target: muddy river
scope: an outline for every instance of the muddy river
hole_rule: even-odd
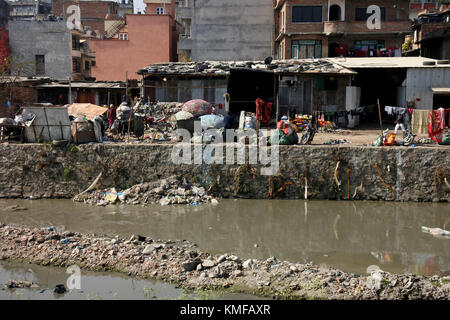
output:
[[[105,207],[89,206],[67,200],[4,200],[0,201],[0,221],[8,224],[43,227],[52,226],[73,231],[129,237],[132,233],[164,240],[187,240],[197,243],[202,251],[213,253],[232,253],[244,258],[264,259],[273,256],[279,259],[302,263],[311,261],[316,264],[331,266],[349,272],[365,274],[368,266],[375,265],[390,273],[441,274],[450,274],[450,240],[436,238],[420,231],[422,226],[450,229],[450,206],[446,203],[424,203],[324,201],[264,200],[221,200],[219,205],[179,206],[109,206]],[[16,205],[28,210],[14,210]]]

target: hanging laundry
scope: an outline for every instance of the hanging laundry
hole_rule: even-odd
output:
[[[433,140],[438,143],[441,143],[442,141],[443,136],[443,132],[445,128],[444,116],[444,110],[445,109],[441,108],[437,110],[433,110],[429,112],[429,137]]]
[[[428,133],[429,112],[429,110],[421,110],[413,109],[412,117],[411,122],[411,129],[413,134],[421,134]]]
[[[269,102],[267,102],[259,98],[257,99],[256,100],[256,119],[260,121],[262,123],[266,125],[269,123],[271,115],[273,103]]]

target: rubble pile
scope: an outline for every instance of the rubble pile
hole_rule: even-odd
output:
[[[64,267],[76,264],[85,270],[98,271],[116,271],[140,278],[149,278],[174,282],[187,289],[211,289],[228,288],[232,290],[283,299],[374,299],[450,299],[450,277],[432,276],[420,276],[412,274],[392,274],[380,270],[368,275],[359,275],[343,272],[334,268],[320,267],[309,263],[303,264],[280,261],[274,257],[265,260],[249,259],[244,260],[232,254],[211,255],[197,249],[196,245],[185,240],[166,241],[154,240],[144,236],[132,236],[128,239],[95,235],[89,235],[67,231],[57,231],[53,228],[33,229],[9,226],[0,224],[0,260],[19,260],[31,263]]]
[[[182,110],[183,103],[175,102],[159,102],[155,103],[141,103],[134,107],[133,109],[135,113],[148,114],[155,118],[160,118],[165,117],[169,118],[178,112]]]
[[[139,70],[143,74],[203,74],[228,75],[231,69],[244,69],[267,70],[273,70],[274,73],[306,73],[310,72],[317,73],[321,72],[332,73],[342,73],[350,71],[341,66],[326,59],[291,59],[289,60],[274,60],[267,64],[263,61],[216,61],[194,62],[164,63],[153,64],[144,69]]]
[[[75,197],[75,201],[83,202],[92,205],[104,206],[112,204],[145,205],[158,203],[164,206],[176,204],[191,205],[197,205],[200,203],[207,203],[218,204],[217,200],[210,196],[203,187],[193,185],[175,176],[152,182],[148,182],[135,185],[128,189],[121,191],[116,190],[116,188],[112,188],[104,190],[98,190]]]

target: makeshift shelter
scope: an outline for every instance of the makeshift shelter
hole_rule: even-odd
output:
[[[84,116],[89,120],[93,119],[98,116],[102,115],[106,113],[108,109],[94,104],[88,103],[73,103],[67,108],[68,112],[68,114],[73,116],[76,117],[80,117]]]
[[[22,113],[23,114],[33,114],[35,115],[34,119],[25,125],[25,140],[30,143],[41,142],[50,142],[54,140],[64,140],[71,141],[71,124],[67,110],[65,107],[24,107]]]

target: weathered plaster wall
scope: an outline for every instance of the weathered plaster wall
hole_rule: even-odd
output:
[[[70,31],[67,27],[65,21],[10,21],[9,26],[10,43],[12,54],[16,59],[17,63],[13,64],[13,72],[19,72],[23,75],[32,76],[36,76],[36,55],[45,55],[45,74],[38,75],[52,78],[56,80],[67,80],[72,74],[71,37]]]
[[[267,198],[270,190],[274,193],[288,182],[293,183],[275,196],[279,198],[303,199],[305,188],[305,176],[308,181],[308,199],[359,199],[417,201],[450,201],[450,191],[443,179],[450,180],[450,148],[403,148],[328,146],[300,146],[280,147],[280,173],[276,176],[270,177],[260,175],[259,165],[248,167],[241,165],[204,165],[202,175],[202,165],[176,165],[171,162],[172,145],[136,145],[110,144],[80,145],[75,150],[64,147],[56,147],[41,145],[13,145],[1,144],[0,152],[0,197],[71,197],[87,188],[99,173],[103,172],[100,186],[125,188],[138,183],[164,178],[174,174],[183,176],[192,183],[204,181],[211,193],[224,197]],[[340,166],[335,176],[341,185],[338,189],[334,175],[338,161]]]
[[[191,28],[192,46],[191,57],[193,61],[218,60],[262,60],[271,55],[273,27],[273,16],[272,1],[268,0],[229,0],[225,1],[217,0],[195,0],[195,6],[192,11],[192,21]]]

